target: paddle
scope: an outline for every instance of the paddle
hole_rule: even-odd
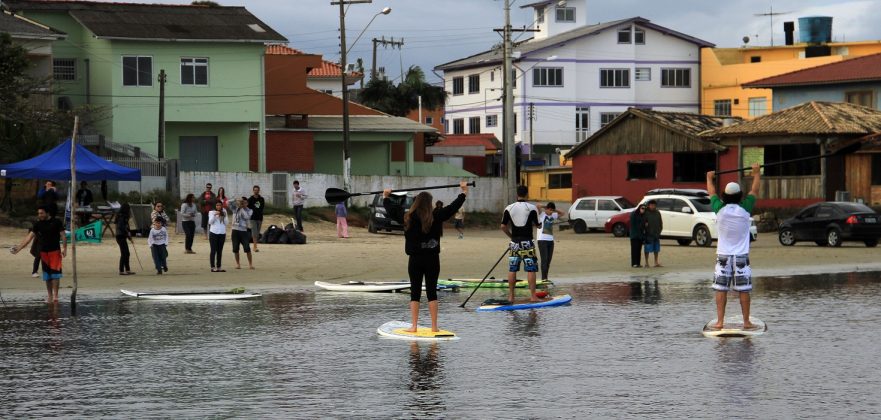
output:
[[[839,153],[840,151],[831,153],[823,154],[816,156],[805,157],[792,159],[766,164],[760,165],[760,168],[775,166],[792,163],[810,160],[823,158],[830,157]],[[742,167],[742,168],[720,171],[715,172],[716,175],[738,172],[752,169],[749,167]]]
[[[336,188],[327,188],[325,194],[326,201],[330,204],[336,204],[344,201],[351,197],[376,194],[380,194],[384,191],[363,192],[357,193],[350,193],[344,190]],[[395,192],[420,191],[425,190],[449,188],[460,187],[460,184],[451,184],[447,185],[442,185],[436,186],[411,188],[392,190],[393,194]],[[472,187],[476,187],[476,181],[466,184]]]
[[[459,307],[464,308],[467,303],[475,293],[490,275],[497,266],[509,251],[509,247],[506,247],[501,256],[474,289],[468,297]]]
[[[137,252],[137,249],[131,237],[127,238],[129,239],[132,245],[132,249],[133,249],[136,256],[136,258],[140,267],[141,271],[144,271],[142,264]]]

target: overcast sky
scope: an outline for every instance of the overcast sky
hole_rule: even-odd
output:
[[[588,21],[594,23],[639,16],[658,24],[713,43],[721,47],[738,47],[744,35],[752,37],[750,45],[769,45],[771,33],[771,19],[766,16],[754,16],[769,11],[788,13],[774,17],[773,35],[775,44],[783,44],[783,21],[818,15],[833,17],[833,37],[836,41],[881,40],[881,26],[878,16],[881,1],[873,0],[676,0],[588,0]],[[371,60],[371,37],[405,38],[402,51],[379,48],[377,66],[384,66],[390,78],[398,77],[402,69],[414,64],[421,66],[431,81],[438,80],[430,71],[434,66],[488,49],[501,38],[491,29],[501,27],[503,20],[503,0],[374,0],[372,4],[355,4],[350,6],[346,19],[347,41],[351,47],[349,62],[359,57],[363,58],[365,67],[369,69]],[[339,61],[339,8],[330,4],[330,0],[214,0],[223,5],[244,5],[252,13],[289,39],[290,46],[307,52],[324,54],[325,59]],[[512,9],[512,25],[520,26],[532,24],[531,9],[520,9],[520,5],[534,2],[534,0],[515,0]],[[377,17],[355,46],[351,44],[369,21],[384,7],[392,7],[392,13]],[[153,0],[159,3],[190,3],[186,0]]]

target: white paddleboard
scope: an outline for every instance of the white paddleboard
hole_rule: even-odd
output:
[[[393,292],[405,289],[409,289],[410,285],[409,282],[354,282],[339,284],[316,281],[314,285],[325,290],[344,292]]]
[[[382,325],[377,329],[377,333],[381,336],[385,338],[405,340],[416,341],[450,341],[459,340],[459,337],[451,331],[441,330],[435,333],[431,331],[431,328],[427,327],[418,326],[415,334],[404,330],[411,328],[411,323],[400,321],[391,321]]]
[[[140,293],[121,289],[120,291],[125,295],[141,299],[160,300],[181,300],[185,301],[202,300],[230,300],[253,299],[260,298],[263,296],[258,293],[236,293],[218,292],[214,293],[208,292],[192,292],[170,293]]]
[[[726,317],[722,329],[715,329],[710,326],[717,322],[717,317],[711,320],[702,328],[702,334],[707,337],[749,337],[758,336],[767,331],[767,326],[765,322],[755,317],[750,316],[750,322],[754,324],[755,328],[743,329],[743,318],[741,314],[736,316]]]

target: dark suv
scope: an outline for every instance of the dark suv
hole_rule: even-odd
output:
[[[372,233],[376,233],[381,230],[389,232],[394,230],[403,231],[403,225],[399,222],[394,220],[389,216],[389,212],[384,206],[382,193],[375,194],[371,203],[369,206],[371,210],[368,225],[368,231]],[[397,194],[393,193],[389,198],[395,206],[400,206],[399,213],[401,216],[412,205],[414,196],[402,194]]]

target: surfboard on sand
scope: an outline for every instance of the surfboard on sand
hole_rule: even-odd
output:
[[[536,302],[527,301],[510,303],[486,303],[480,306],[476,309],[478,312],[499,311],[505,311],[529,309],[559,306],[567,304],[571,302],[572,298],[570,295],[566,294],[567,295],[555,296],[547,300]]]
[[[459,337],[451,331],[443,330],[436,332],[431,331],[431,328],[419,326],[417,328],[417,332],[414,333],[405,331],[410,328],[412,324],[407,322],[399,321],[391,321],[382,325],[377,329],[377,333],[381,336],[385,338],[405,340],[416,341],[448,341],[459,340]]]
[[[760,335],[767,331],[767,326],[765,322],[755,317],[750,316],[750,320],[756,327],[749,329],[743,329],[743,318],[741,314],[736,316],[726,317],[722,329],[715,329],[710,327],[717,322],[717,318],[714,318],[704,325],[702,330],[702,334],[707,337],[751,337]]]

